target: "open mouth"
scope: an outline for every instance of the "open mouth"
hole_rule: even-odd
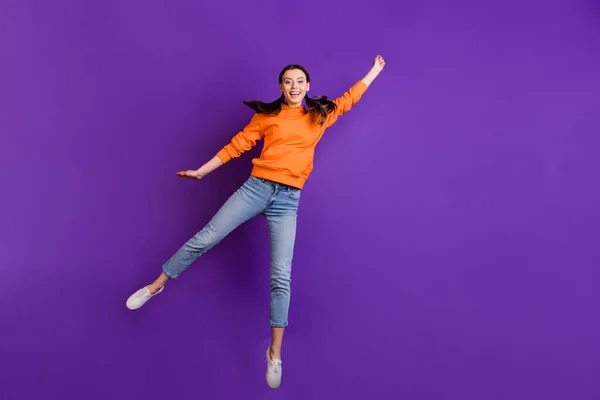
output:
[[[289,92],[290,97],[293,99],[298,98],[301,94],[301,92],[299,91],[293,91]]]

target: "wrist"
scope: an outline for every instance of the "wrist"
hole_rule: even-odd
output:
[[[373,66],[371,69],[370,74],[373,74],[371,75],[376,76],[380,73],[382,69],[381,68],[377,66]]]

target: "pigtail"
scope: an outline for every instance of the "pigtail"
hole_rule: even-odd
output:
[[[336,107],[335,103],[327,99],[327,96],[318,96],[314,98],[311,98],[307,95],[305,96],[306,104],[308,107],[308,111],[311,115],[313,122],[317,122],[319,125],[323,125],[325,121],[328,114],[334,111]]]
[[[278,114],[281,110],[281,106],[284,102],[284,98],[283,93],[279,98],[272,102],[266,103],[258,100],[248,101],[243,101],[243,103],[253,110],[259,114],[265,114],[270,116],[274,116]]]

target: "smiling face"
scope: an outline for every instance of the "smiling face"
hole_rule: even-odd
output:
[[[280,89],[284,96],[289,106],[294,107],[300,106],[306,94],[310,88],[310,84],[305,73],[299,69],[289,69],[284,72],[280,84]]]

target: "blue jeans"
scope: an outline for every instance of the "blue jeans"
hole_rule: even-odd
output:
[[[252,176],[228,199],[203,229],[188,240],[163,266],[163,272],[170,278],[177,278],[190,264],[217,244],[236,228],[250,219],[260,214],[264,215],[268,223],[270,239],[271,254],[270,277],[270,325],[274,327],[284,327],[288,325],[288,316],[291,288],[291,266],[295,241],[297,212],[301,191],[300,189]]]

